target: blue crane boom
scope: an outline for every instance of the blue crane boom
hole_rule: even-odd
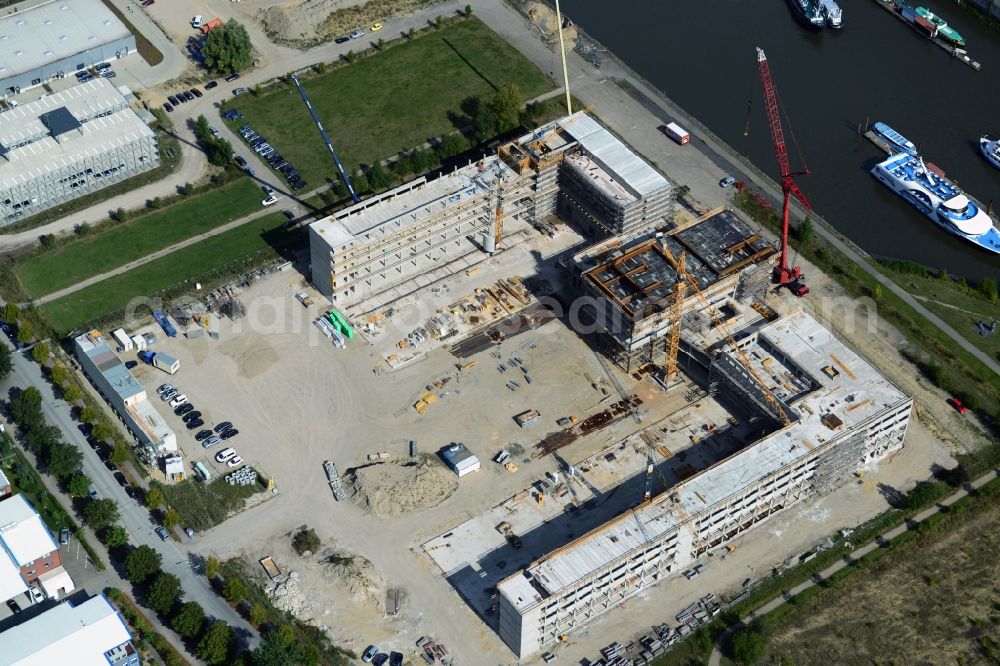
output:
[[[355,191],[350,179],[341,162],[328,134],[324,128],[320,119],[314,110],[306,93],[295,75],[292,73],[291,78],[295,84],[312,118],[323,138],[343,181],[355,203],[360,203],[361,199]]]

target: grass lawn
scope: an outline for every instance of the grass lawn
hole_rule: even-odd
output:
[[[353,174],[360,164],[371,164],[468,124],[459,106],[469,96],[492,96],[503,84],[516,84],[527,100],[553,88],[546,76],[516,50],[477,19],[451,21],[446,27],[388,47],[384,51],[302,83],[347,169]],[[235,127],[248,123],[298,169],[304,179],[315,186],[336,173],[331,157],[294,85],[289,84],[256,98],[248,95],[231,101],[226,107],[238,108],[246,119],[229,124]],[[237,152],[248,152],[245,144],[236,146]]]
[[[227,517],[243,508],[246,499],[259,492],[265,492],[265,487],[259,483],[249,486],[233,486],[228,484],[223,476],[219,476],[208,484],[190,479],[177,484],[160,486],[169,505],[177,510],[182,516],[184,526],[191,527],[197,531],[203,531],[224,521]]]
[[[44,304],[41,309],[58,332],[64,334],[81,324],[123,308],[132,300],[158,293],[168,287],[206,275],[232,262],[269,247],[279,250],[306,241],[301,231],[286,232],[281,228],[285,218],[279,211],[220,234],[53,301]]]
[[[94,275],[105,272],[191,237],[259,210],[263,194],[256,182],[247,178],[241,179],[223,188],[187,198],[163,210],[150,213],[103,231],[97,232],[27,259],[16,268],[16,273],[26,291],[33,296],[38,297],[72,285]]]

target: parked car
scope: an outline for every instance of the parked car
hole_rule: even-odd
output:
[[[338,44],[346,43],[346,42],[350,41],[350,37],[348,36],[341,36],[334,39],[335,43]]]
[[[220,437],[215,435],[211,435],[208,439],[204,440],[203,444],[203,448],[209,448],[213,446],[221,441]]]
[[[184,530],[189,539],[193,541],[195,536],[195,532],[192,528],[188,527],[187,526]]]
[[[178,395],[171,400],[169,404],[173,407],[176,407],[185,403],[188,401],[186,395]]]
[[[123,488],[128,485],[129,485],[127,480],[123,473],[119,471],[114,471],[113,475],[115,479],[119,484]]]
[[[196,410],[192,411],[194,406],[192,404],[192,410],[190,410],[182,416],[182,421],[187,422],[200,418],[203,414],[201,412]],[[191,405],[191,403],[187,403],[187,405]]]
[[[381,22],[377,22],[372,25],[371,24],[370,30],[373,32],[377,32],[383,29],[383,25]]]
[[[240,75],[235,73],[226,77],[225,80],[227,82],[232,82],[240,78]]]
[[[161,401],[166,401],[170,400],[178,395],[178,391],[176,388],[172,388],[161,394]]]
[[[728,188],[736,182],[734,177],[728,176],[719,181],[719,186],[723,188]]]
[[[198,418],[187,422],[186,427],[189,430],[194,430],[203,426],[204,422],[202,419]]]
[[[283,211],[283,215],[289,220],[294,219],[295,215],[293,211],[287,209]]]
[[[277,196],[272,195],[261,201],[261,205],[265,207],[275,204],[278,200]]]
[[[117,466],[113,462],[108,459],[103,461],[104,466],[108,471],[113,472],[117,471]]]
[[[951,397],[947,399],[947,403],[960,414],[964,414],[968,411],[968,407],[959,399],[955,397]]]
[[[159,386],[156,390],[157,394],[162,394],[167,391],[173,388],[172,384],[166,383]]]
[[[212,430],[205,429],[198,432],[195,436],[196,441],[202,441],[212,436]]]
[[[125,492],[130,499],[137,499],[138,494],[134,487],[130,485],[125,485],[124,490]]]
[[[171,95],[169,96],[168,97],[168,102],[174,105],[175,106],[179,106],[180,102],[176,96],[172,95]]]
[[[34,586],[29,586],[29,593],[30,597],[35,604],[41,603],[45,600],[45,596],[38,587]]]
[[[222,440],[227,440],[232,437],[236,436],[239,432],[237,429],[234,428],[225,430],[219,435]]]
[[[154,529],[156,535],[164,541],[167,541],[170,537],[169,533],[166,528],[161,526]]]
[[[238,96],[244,94],[248,92],[248,89],[244,87],[236,87],[232,92],[234,96]]]
[[[190,403],[185,403],[175,409],[174,411],[176,415],[184,417],[189,413],[194,410],[194,405]]]
[[[138,362],[134,360],[130,360],[125,363],[125,367],[130,370],[133,369],[138,366]]]
[[[148,7],[154,4],[155,4],[155,0],[142,0],[142,3],[141,3],[143,7]]]
[[[219,85],[217,81],[213,80],[205,84],[204,87],[205,90],[209,90],[213,89]]]
[[[169,113],[173,111],[174,107],[170,104],[166,102],[163,106],[164,110]]]
[[[243,459],[238,455],[236,455],[227,462],[228,467],[236,467],[243,463]]]
[[[14,599],[9,599],[6,603],[7,606],[13,614],[21,612],[21,608]]]
[[[190,91],[185,91],[181,93],[186,101],[191,101],[196,98],[195,97]]]
[[[234,157],[234,161],[236,162],[238,166],[242,167],[246,167],[247,163],[245,159],[241,156],[238,155]]]
[[[96,500],[101,499],[100,493],[97,490],[92,484],[88,489],[88,495],[92,500]]]
[[[60,529],[59,534],[59,543],[62,545],[66,545],[70,543],[71,535],[71,531],[65,527]]]
[[[230,459],[237,455],[236,451],[233,449],[228,447],[221,450],[217,453],[215,457],[216,461],[221,463],[226,462]]]
[[[369,645],[365,650],[362,656],[362,660],[366,663],[370,663],[378,653],[378,648],[374,645]]]
[[[403,655],[399,652],[394,651],[390,653],[389,666],[402,666],[403,662]]]
[[[350,34],[350,38],[353,39],[358,39],[364,36],[365,35],[365,31],[360,29],[354,31]]]
[[[191,94],[196,98],[199,98],[203,96],[203,94],[200,90],[196,88],[192,88],[189,92]]]

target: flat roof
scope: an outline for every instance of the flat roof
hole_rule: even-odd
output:
[[[99,331],[92,331],[75,337],[75,341],[78,347],[98,368],[122,400],[127,400],[145,391],[141,384],[136,380],[111,348],[104,340]]]
[[[388,235],[475,197],[488,193],[491,186],[498,177],[510,182],[518,175],[499,159],[494,156],[483,159],[481,168],[475,163],[428,181],[422,177],[375,197],[371,198],[311,224],[311,228],[333,250],[355,243],[363,245],[383,236]]]
[[[147,399],[143,398],[132,403],[126,408],[129,415],[138,428],[147,434],[153,442],[160,442],[166,450],[173,451],[177,449],[175,434],[151,402]]]
[[[19,493],[0,502],[0,546],[15,564],[22,566],[58,549],[57,545],[38,514],[28,501]]]
[[[99,0],[53,0],[0,18],[0,80],[33,71],[46,65],[111,42],[128,37],[132,34],[121,21]]]
[[[27,591],[27,587],[20,574],[20,568],[12,561],[10,557],[0,555],[0,601],[5,601]]]
[[[586,152],[595,161],[617,181],[628,188],[637,196],[643,197],[671,186],[668,180],[638,155],[609,130],[592,117],[582,112],[555,121],[564,131],[574,138]]]
[[[2,469],[0,469],[0,488],[6,487],[6,486],[10,485],[9,479],[7,478]]]
[[[98,77],[90,81],[73,85],[63,90],[45,95],[0,113],[0,144],[7,149],[48,136],[50,132],[42,117],[59,109],[64,109],[80,122],[85,122],[99,116],[129,108],[129,104],[122,92],[106,79]]]
[[[131,636],[122,619],[114,608],[103,595],[98,595],[76,606],[67,602],[61,603],[21,624],[10,628],[0,634],[0,653],[3,657],[3,663],[12,666],[50,666],[54,664],[73,664],[77,666],[107,666],[108,662],[105,653],[131,640]]]
[[[772,323],[758,331],[757,344],[748,347],[748,355],[763,349],[779,350],[813,381],[789,399],[800,417],[789,426],[772,433],[653,498],[650,503],[625,512],[569,544],[538,559],[525,569],[535,583],[529,582],[521,571],[500,583],[497,588],[521,611],[542,598],[527,597],[525,585],[553,594],[601,570],[627,553],[661,537],[682,523],[681,515],[672,505],[675,496],[685,514],[692,518],[752,484],[791,465],[820,446],[844,435],[854,426],[890,408],[906,404],[911,399],[808,314],[798,313]],[[823,422],[823,415],[833,413],[846,425],[833,430]],[[835,375],[823,370],[831,366],[840,370]],[[758,352],[759,362],[765,357]]]

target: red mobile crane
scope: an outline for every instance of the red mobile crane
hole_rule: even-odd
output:
[[[804,166],[802,171],[791,172],[780,116],[776,89],[773,83],[764,51],[758,47],[757,52],[758,67],[764,94],[764,100],[777,161],[780,173],[780,181],[783,197],[781,246],[779,260],[773,271],[772,281],[780,286],[786,286],[795,294],[800,297],[810,293],[798,266],[790,267],[788,261],[789,210],[791,195],[799,200],[808,213],[812,211],[811,205],[794,180],[794,176],[809,175],[808,167]]]

